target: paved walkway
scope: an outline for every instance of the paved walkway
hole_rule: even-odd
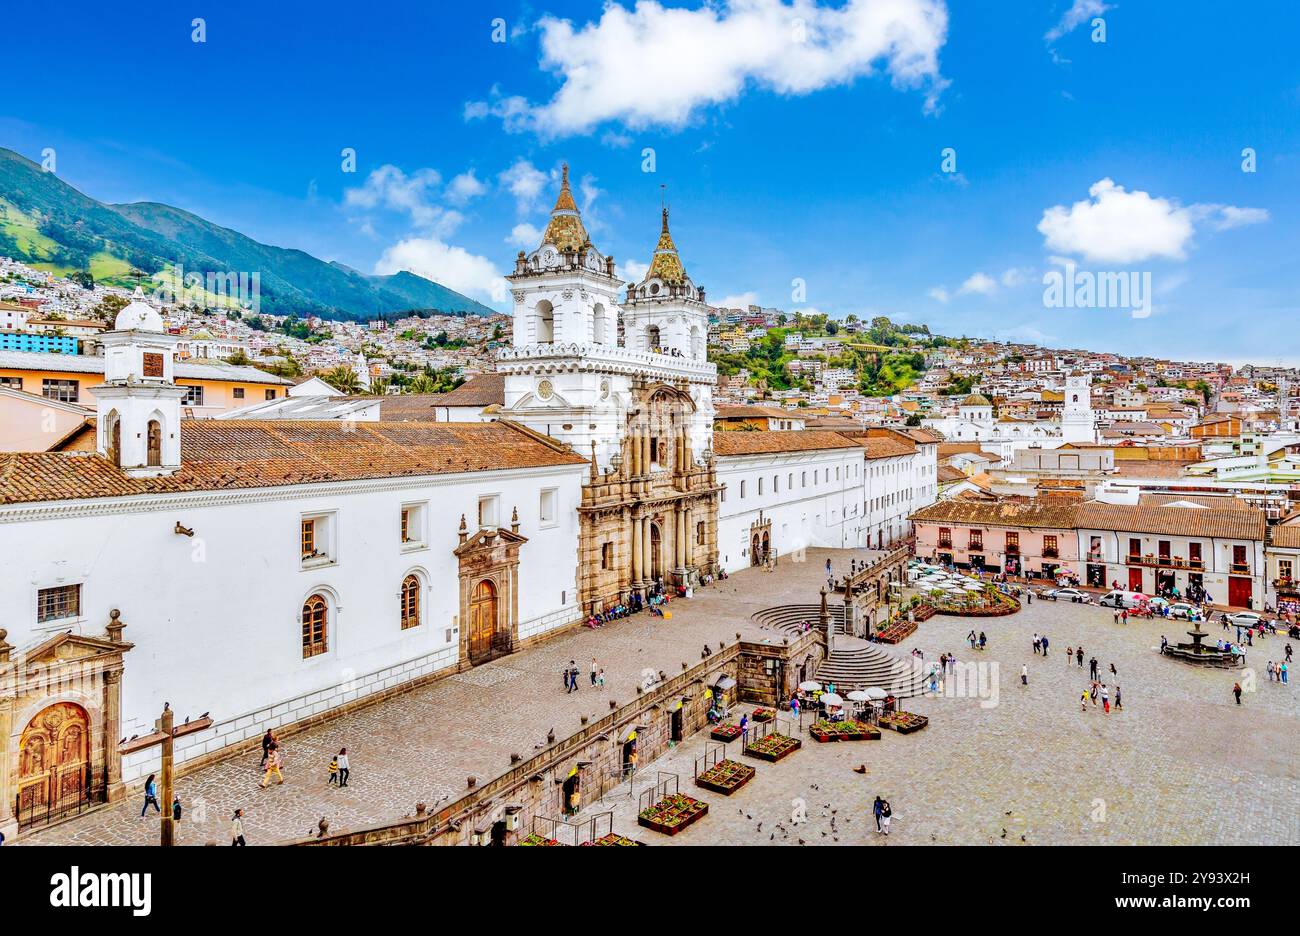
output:
[[[683,662],[697,663],[704,645],[732,644],[738,631],[754,641],[781,637],[749,622],[750,613],[778,603],[816,603],[828,556],[841,576],[851,560],[880,555],[871,550],[809,550],[802,564],[783,558],[777,571],[746,570],[696,593],[695,599],[673,601],[671,622],[644,613],[597,630],[585,628],[366,708],[285,740],[285,785],[258,789],[260,752],[224,761],[177,780],[176,790],[187,813],[177,832],[180,844],[228,843],[228,823],[234,809],[241,806],[249,844],[270,844],[315,833],[318,820],[327,817],[334,832],[412,814],[417,801],[433,805],[461,794],[471,774],[482,783],[508,770],[510,753],[530,756],[552,728],[560,739],[580,729],[579,715],[600,718],[609,711],[609,700],[630,701],[646,670],[677,674]],[[20,842],[36,844],[149,844],[159,840],[156,814],[140,819],[140,798],[134,797],[58,826],[21,836]],[[345,745],[349,750],[352,778],[345,791],[326,787],[329,758]],[[571,658],[581,667],[580,691],[566,695],[559,673]],[[591,688],[588,673],[593,656],[607,673],[605,690]]]
[[[699,734],[644,769],[637,791],[650,785],[657,770],[680,774],[681,791],[710,803],[710,815],[672,839],[636,826],[636,801],[622,786],[590,810],[615,809],[615,830],[654,845],[853,844],[1015,844],[1032,844],[1300,844],[1300,687],[1270,683],[1263,671],[1267,661],[1280,659],[1286,639],[1278,636],[1256,643],[1248,660],[1259,676],[1238,707],[1229,690],[1242,673],[1195,669],[1157,654],[1161,632],[1174,641],[1186,624],[1144,620],[1116,626],[1108,609],[1037,601],[1015,615],[975,622],[991,639],[986,652],[971,652],[964,639],[973,619],[939,616],[923,623],[901,649],[922,648],[928,661],[949,650],[960,659],[998,665],[996,706],[982,707],[980,698],[926,698],[907,700],[905,708],[930,716],[930,727],[905,737],[886,730],[879,742],[818,744],[805,736],[805,748],[775,766],[741,756],[738,744],[729,745],[731,758],[757,766],[757,777],[730,798],[693,787],[693,766],[708,738]],[[1123,712],[1080,711],[1079,699],[1093,654],[1113,690],[1109,667],[1114,662],[1123,695]],[[889,839],[876,835],[869,807],[877,793],[891,800],[896,818]],[[1065,648],[1084,644],[1084,669],[1065,661]],[[1034,632],[1050,635],[1046,659],[1031,652]],[[805,801],[808,822],[792,824],[792,802]],[[1021,664],[1029,664],[1029,686],[1020,685]]]

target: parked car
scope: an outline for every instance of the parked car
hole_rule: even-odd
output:
[[[1169,605],[1168,610],[1169,617],[1179,619],[1190,620],[1195,610],[1195,606],[1185,602],[1178,602]]]
[[[1255,612],[1245,611],[1227,615],[1229,623],[1236,626],[1253,628],[1259,626],[1262,620],[1261,615]]]
[[[1043,592],[1041,597],[1055,601],[1066,600],[1079,603],[1087,601],[1088,597],[1084,592],[1074,588],[1055,588]]]

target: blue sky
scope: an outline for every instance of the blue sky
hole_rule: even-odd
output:
[[[6,73],[28,76],[4,97],[0,142],[34,158],[52,146],[60,177],[100,200],[169,202],[262,240],[380,273],[409,267],[505,309],[500,273],[546,219],[560,162],[570,162],[593,241],[636,275],[654,247],[663,185],[686,268],[716,302],[727,296],[777,306],[923,322],[936,331],[1203,360],[1300,362],[1297,182],[1300,175],[1300,69],[1292,47],[1300,6],[1273,0],[1239,9],[1221,3],[1081,0],[858,0],[854,2],[743,0],[632,5],[553,2],[321,3],[119,4],[90,13],[67,3],[11,8]],[[1121,309],[1046,309],[1042,277],[1068,259],[1089,271],[1150,272],[1155,296],[1149,318]],[[342,172],[342,149],[356,150],[356,173]],[[205,17],[206,42],[192,42],[194,16]],[[942,171],[944,148],[955,150],[956,172]],[[1256,172],[1241,171],[1247,147],[1256,153]],[[497,17],[504,20],[507,42],[492,41]],[[1092,41],[1097,14],[1105,23],[1105,42]],[[791,298],[795,279],[806,282],[806,299]],[[654,149],[654,172],[643,172],[645,148]]]

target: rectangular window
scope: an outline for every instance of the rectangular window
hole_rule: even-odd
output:
[[[952,544],[952,540],[951,529],[941,527],[938,531],[938,545],[942,548],[951,548]]]
[[[969,530],[969,548],[973,550],[983,548],[982,534],[982,530]]]
[[[499,496],[495,495],[481,496],[478,502],[478,516],[480,529],[495,527],[499,525],[498,513],[499,501]]]
[[[1019,536],[1018,532],[1007,532],[1005,535],[1006,539],[1005,544],[1005,552],[1009,555],[1015,555],[1019,553]]]
[[[302,516],[300,520],[300,549],[303,568],[313,568],[330,564],[336,560],[334,532],[336,515],[332,513]]]
[[[180,385],[185,387],[187,392],[180,402],[182,406],[204,406],[204,387],[196,385]]]
[[[547,489],[540,492],[539,505],[539,521],[542,526],[554,526],[558,520],[558,512],[557,508],[558,494],[557,489]]]
[[[23,390],[23,378],[15,376],[0,376],[0,387],[17,390]]]
[[[1128,555],[1131,561],[1141,557],[1141,540],[1138,538],[1130,538],[1128,542]]]
[[[1054,535],[1044,535],[1043,540],[1043,556],[1049,558],[1057,558],[1059,555],[1058,542],[1058,537]]]
[[[316,520],[312,519],[303,519],[301,522],[301,551],[303,560],[313,558],[317,555],[316,548]]]
[[[705,545],[706,529],[704,521],[701,521],[696,523],[696,545]]]
[[[76,403],[79,399],[79,381],[63,379],[42,379],[42,395],[48,399],[61,402]]]
[[[743,479],[740,483],[740,498],[744,499],[746,491],[746,483]]]
[[[237,387],[232,389],[233,398],[240,400],[244,399],[245,395],[245,390],[241,387]]]
[[[276,399],[276,390],[272,389],[267,389],[265,392],[265,398],[267,401]]]
[[[613,560],[613,543],[606,542],[601,544],[601,569],[607,569],[611,568]]]
[[[69,618],[79,617],[81,612],[81,584],[71,585],[40,589],[37,596],[37,624]]]
[[[1292,571],[1293,565],[1291,560],[1279,560],[1278,565],[1279,578],[1283,580],[1290,580],[1292,577]]]

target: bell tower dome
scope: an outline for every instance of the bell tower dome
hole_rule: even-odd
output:
[[[189,390],[174,383],[174,356],[178,337],[166,333],[160,313],[144,299],[143,291],[138,286],[131,302],[117,314],[114,330],[104,333],[101,340],[105,350],[105,384],[91,388],[97,404],[97,451],[132,476],[154,476],[170,474],[180,468],[180,437],[181,401]]]

